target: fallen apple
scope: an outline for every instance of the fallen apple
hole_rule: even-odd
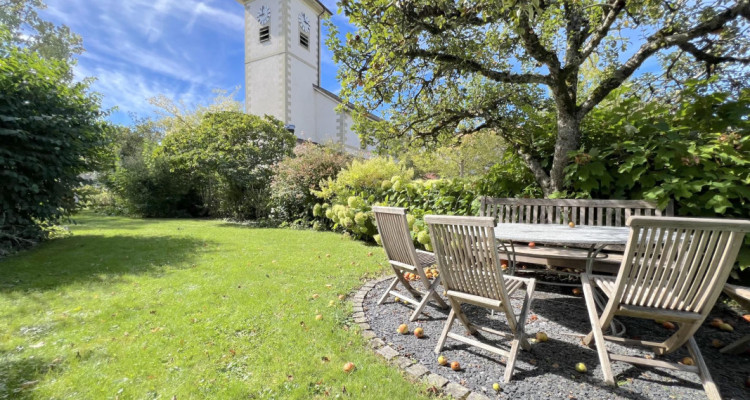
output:
[[[714,318],[710,323],[711,326],[715,328],[720,328],[720,325],[724,323],[725,322],[721,319],[719,318]]]
[[[396,297],[394,298],[395,302],[398,302],[396,303],[400,302],[400,298],[399,297]]]
[[[528,245],[529,248],[535,248],[536,246],[535,242],[529,242]]]
[[[750,314],[746,314],[741,317],[745,320],[745,321],[750,322]]]
[[[323,319],[323,315],[321,314],[317,314],[315,317],[316,320],[321,320]]]
[[[544,332],[537,332],[536,335],[536,340],[539,342],[544,342],[548,341],[548,335]]]
[[[681,362],[685,365],[690,366],[694,365],[694,360],[690,357],[684,357]]]
[[[317,294],[318,293],[312,295],[313,300],[314,299],[316,299],[320,296]]]
[[[568,225],[570,228],[574,228],[575,227],[575,223],[572,221],[568,223]]]
[[[461,368],[459,362],[455,361],[452,361],[450,365],[452,370],[457,371],[459,371]]]
[[[346,297],[344,294],[342,294],[338,296],[339,300],[342,300],[343,301]]]
[[[500,383],[493,383],[493,384],[492,388],[497,392],[499,392],[501,388],[499,384]]]
[[[675,324],[669,321],[666,321],[662,323],[662,326],[666,329],[670,330],[674,330],[675,328]]]
[[[401,334],[407,334],[408,332],[408,325],[404,324],[402,324],[397,328],[397,332]]]
[[[347,362],[343,367],[344,372],[348,373],[352,372],[355,368],[355,364],[351,362]]]
[[[330,300],[329,302],[329,306],[334,306],[335,304],[334,300]]]
[[[442,355],[440,355],[437,360],[438,364],[442,366],[444,366],[448,364],[448,362],[446,358]]]
[[[719,348],[724,347],[724,342],[718,339],[713,339],[711,343],[714,348]]]
[[[581,295],[582,294],[582,290],[579,288],[573,288],[572,291],[573,294],[577,296]]]
[[[585,373],[587,372],[587,368],[585,364],[580,362],[575,365],[576,372],[577,371],[581,373]]]
[[[722,323],[719,327],[719,329],[725,331],[729,332],[733,332],[734,331],[734,327],[731,325],[727,323]]]
[[[414,331],[414,333],[415,337],[420,338],[422,338],[424,335],[424,331],[422,327],[417,327]]]

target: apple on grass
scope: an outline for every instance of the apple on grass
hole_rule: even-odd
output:
[[[351,362],[347,362],[343,367],[343,371],[347,373],[348,373],[352,372],[355,368],[355,364]]]

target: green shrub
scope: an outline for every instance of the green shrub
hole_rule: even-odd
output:
[[[76,207],[74,191],[82,182],[81,173],[97,170],[108,155],[108,127],[103,121],[98,97],[90,93],[87,82],[74,83],[69,80],[70,66],[62,61],[46,60],[28,50],[5,47],[0,43],[0,140],[0,243],[0,255],[20,246],[31,244],[46,237],[45,229],[71,213]]]
[[[366,198],[372,195],[378,196],[384,191],[382,181],[398,178],[406,180],[412,180],[414,173],[409,169],[403,169],[390,158],[376,157],[366,160],[355,160],[338,174],[335,179],[329,178],[321,184],[321,190],[315,192],[319,198],[328,199],[334,198],[346,200],[351,196],[357,196]]]
[[[295,146],[294,155],[286,157],[274,167],[274,175],[271,187],[271,199],[274,216],[285,221],[310,220],[314,217],[323,217],[324,209],[321,204],[316,205],[318,199],[312,192],[320,190],[320,181],[335,177],[339,171],[351,162],[351,156],[335,148],[306,142]]]
[[[239,112],[226,111],[205,114],[197,128],[177,130],[166,136],[156,151],[156,159],[165,158],[171,171],[175,171],[179,177],[184,177],[201,200],[196,206],[205,206],[210,216],[240,219],[257,219],[267,217],[269,209],[270,185],[273,174],[272,166],[292,153],[296,137],[285,129],[283,123],[273,118],[262,118]]]
[[[595,198],[625,198],[654,200],[664,207],[670,199],[675,201],[676,214],[686,216],[706,216],[732,218],[750,218],[750,90],[739,91],[739,95],[726,93],[700,94],[701,86],[694,83],[669,104],[652,101],[645,103],[634,97],[623,99],[593,112],[585,125],[589,139],[582,149],[572,155],[573,161],[566,170],[568,182],[573,191]],[[750,238],[747,238],[740,259],[741,268],[750,268]]]

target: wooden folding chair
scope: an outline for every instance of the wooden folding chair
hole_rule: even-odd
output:
[[[428,302],[432,299],[442,308],[447,308],[447,304],[437,294],[436,289],[440,283],[440,276],[429,279],[424,272],[423,268],[435,265],[435,257],[433,253],[415,249],[410,232],[404,208],[372,206],[381,240],[390,264],[396,276],[376,304],[382,304],[389,295],[397,296],[417,307],[411,316],[410,321],[415,321]],[[413,273],[419,277],[425,290],[420,290],[411,285],[404,277],[403,273]],[[400,282],[411,296],[394,290]]]
[[[750,231],[750,221],[741,220],[664,217],[638,217],[628,219],[631,232],[617,277],[582,274],[583,291],[593,331],[584,338],[585,345],[596,344],[605,382],[610,385],[615,386],[610,360],[640,365],[673,369],[698,373],[709,399],[720,399],[719,392],[711,377],[693,336],[711,310],[722,290],[744,239],[745,233]],[[604,330],[617,315],[647,319],[676,321],[678,330],[663,342],[627,339],[604,335]],[[685,365],[659,360],[634,357],[608,352],[605,340],[625,345],[637,345],[651,348],[659,355],[671,353],[685,344],[696,365]],[[594,294],[594,288],[598,288],[609,298],[601,315],[597,315]]]
[[[750,287],[744,287],[730,284],[726,284],[723,290],[723,292],[739,303],[742,307],[748,311],[750,311]],[[726,354],[732,354],[739,353],[750,347],[750,334],[749,334],[722,348],[719,352]]]
[[[512,376],[519,346],[526,350],[531,349],[524,328],[527,313],[531,303],[536,282],[534,278],[524,278],[503,275],[499,260],[494,233],[494,219],[490,217],[466,217],[429,215],[424,217],[429,229],[438,264],[438,268],[451,306],[451,311],[434,352],[439,353],[442,349],[447,337],[507,357],[506,369],[504,376],[505,382],[509,382]],[[500,331],[471,323],[460,307],[462,302],[479,306],[495,311],[503,312],[506,316],[510,333]],[[451,327],[457,317],[473,336],[478,330],[511,339],[510,352],[481,342],[476,339],[450,332]],[[514,315],[509,296],[521,287],[525,287],[525,299],[519,316]]]

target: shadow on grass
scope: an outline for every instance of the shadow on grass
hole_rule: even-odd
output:
[[[162,274],[165,267],[178,268],[190,267],[198,257],[216,246],[212,246],[212,242],[181,237],[159,236],[142,237],[128,236],[77,235],[72,237],[47,242],[36,248],[0,262],[0,293],[27,291],[44,291],[79,282],[112,282],[127,274]]]
[[[54,366],[48,362],[39,358],[20,358],[12,357],[9,352],[2,352],[0,355],[0,398],[14,399],[21,400],[35,398],[33,389],[41,378]]]

